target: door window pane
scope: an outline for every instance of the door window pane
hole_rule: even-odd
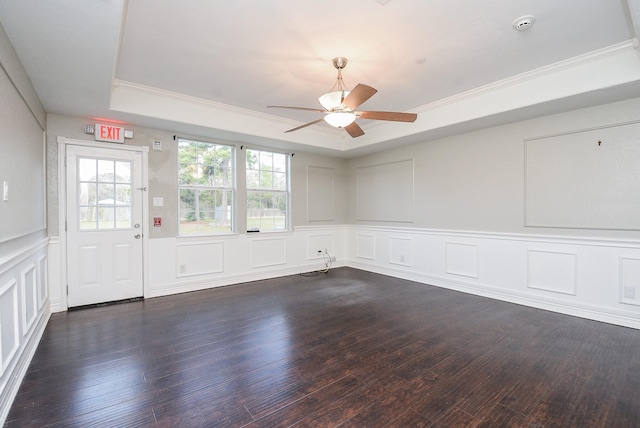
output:
[[[114,182],[114,161],[106,160],[98,160],[98,181],[105,182]]]
[[[80,158],[78,164],[78,176],[80,181],[95,181],[97,174],[97,163],[96,159],[92,159]]]
[[[78,181],[77,185],[78,196],[79,230],[129,229],[132,227],[132,201],[131,162],[115,161],[106,159],[78,158]]]
[[[131,162],[115,162],[116,177],[116,182],[121,183],[131,183]]]

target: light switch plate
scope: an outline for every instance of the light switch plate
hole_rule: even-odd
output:
[[[153,197],[153,206],[156,207],[162,207],[163,205],[163,197]]]

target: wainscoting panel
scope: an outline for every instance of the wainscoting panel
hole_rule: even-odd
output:
[[[413,240],[409,238],[389,237],[389,263],[392,264],[409,267],[413,266]]]
[[[28,243],[15,249],[13,253],[0,257],[0,425],[4,424],[7,414],[49,319],[50,309],[47,286],[47,247],[49,239],[45,238],[39,241]]]
[[[529,250],[528,255],[528,287],[535,289],[570,295],[576,295],[576,254],[547,251]]]
[[[18,281],[12,280],[0,289],[0,375],[2,375],[11,362],[19,347],[19,326],[20,324],[18,304]]]
[[[22,309],[23,335],[28,333],[36,319],[37,315],[37,280],[36,267],[35,263],[30,263],[21,273]]]
[[[640,306],[640,259],[636,258],[620,257],[620,302],[622,303]]]
[[[59,312],[66,308],[66,284],[62,279],[63,274],[62,267],[65,263],[61,248],[60,242],[58,237],[49,238],[49,243],[46,256],[47,262],[47,275],[46,279],[47,285],[47,291],[50,308],[51,313]]]
[[[252,249],[251,253],[252,257],[252,268],[260,268],[281,265],[285,265],[287,262],[287,240],[284,238],[274,238],[272,239],[257,239],[252,241]]]
[[[41,310],[47,300],[49,295],[48,278],[48,264],[47,256],[43,255],[38,260],[37,267],[38,265],[37,275],[38,273],[38,310]]]
[[[466,232],[398,227],[355,225],[346,227],[347,254],[345,264],[352,267],[482,296],[566,314],[640,329],[640,241],[583,238],[543,235],[526,235],[480,232]],[[399,264],[401,248],[399,238],[412,240],[413,264],[409,266]]]
[[[330,256],[335,256],[335,234],[310,234],[307,238],[307,259],[310,260],[320,259],[324,257],[322,252],[326,250]]]
[[[446,257],[446,273],[455,275],[464,276],[472,278],[479,278],[478,267],[478,249],[477,245],[473,245],[450,242],[447,242],[445,247]]]
[[[376,244],[376,239],[375,235],[367,234],[358,234],[357,239],[357,247],[356,254],[358,258],[373,260],[377,259],[375,256]]]
[[[184,277],[219,273],[224,271],[224,242],[179,242],[176,247],[176,277]]]
[[[544,235],[528,235],[470,232],[359,225],[308,226],[273,236],[242,234],[200,241],[224,246],[224,272],[188,277],[177,277],[174,257],[182,239],[170,238],[154,239],[149,241],[150,277],[144,297],[153,297],[312,271],[322,267],[314,257],[315,247],[333,244],[336,260],[331,267],[348,266],[441,287],[552,311],[640,329],[640,306],[636,305],[640,280],[640,241],[581,238]],[[625,286],[635,288],[636,298],[621,298]],[[207,263],[220,263],[220,259],[212,261],[208,259]],[[405,265],[401,261],[401,255],[405,255]],[[213,272],[219,268],[211,268],[207,271]]]
[[[186,292],[282,276],[314,271],[324,267],[323,259],[313,254],[319,249],[327,249],[332,257],[336,257],[337,261],[331,263],[332,268],[344,266],[346,228],[340,224],[335,226],[301,226],[290,232],[272,233],[235,234],[212,237],[184,238],[161,238],[149,240],[149,279],[145,286],[144,297],[154,297]],[[203,258],[195,265],[201,274],[191,276],[193,260],[189,255],[200,256],[203,248],[207,249],[209,255]],[[180,264],[186,264],[187,275],[179,274]],[[188,247],[189,252],[182,252],[180,260],[176,262],[176,254]]]

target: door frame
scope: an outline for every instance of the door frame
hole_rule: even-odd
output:
[[[142,167],[142,185],[143,189],[148,189],[148,156],[149,148],[145,146],[133,146],[73,139],[57,136],[58,150],[58,221],[60,245],[60,310],[64,311],[68,310],[67,285],[68,281],[67,270],[67,234],[66,230],[67,210],[67,198],[66,149],[68,145],[72,145],[105,149],[140,152]],[[143,236],[142,249],[142,259],[143,265],[142,269],[143,297],[148,297],[148,280],[149,276],[148,251],[149,224],[148,217],[148,195],[145,190],[145,194],[142,198],[142,232]]]

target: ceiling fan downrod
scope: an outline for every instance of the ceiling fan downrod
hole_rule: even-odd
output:
[[[342,75],[342,71],[346,66],[348,61],[346,57],[335,57],[332,61],[333,65],[338,71],[336,83],[332,87],[329,92],[334,92],[338,91],[342,92],[341,98],[341,104],[344,100],[346,89]]]

